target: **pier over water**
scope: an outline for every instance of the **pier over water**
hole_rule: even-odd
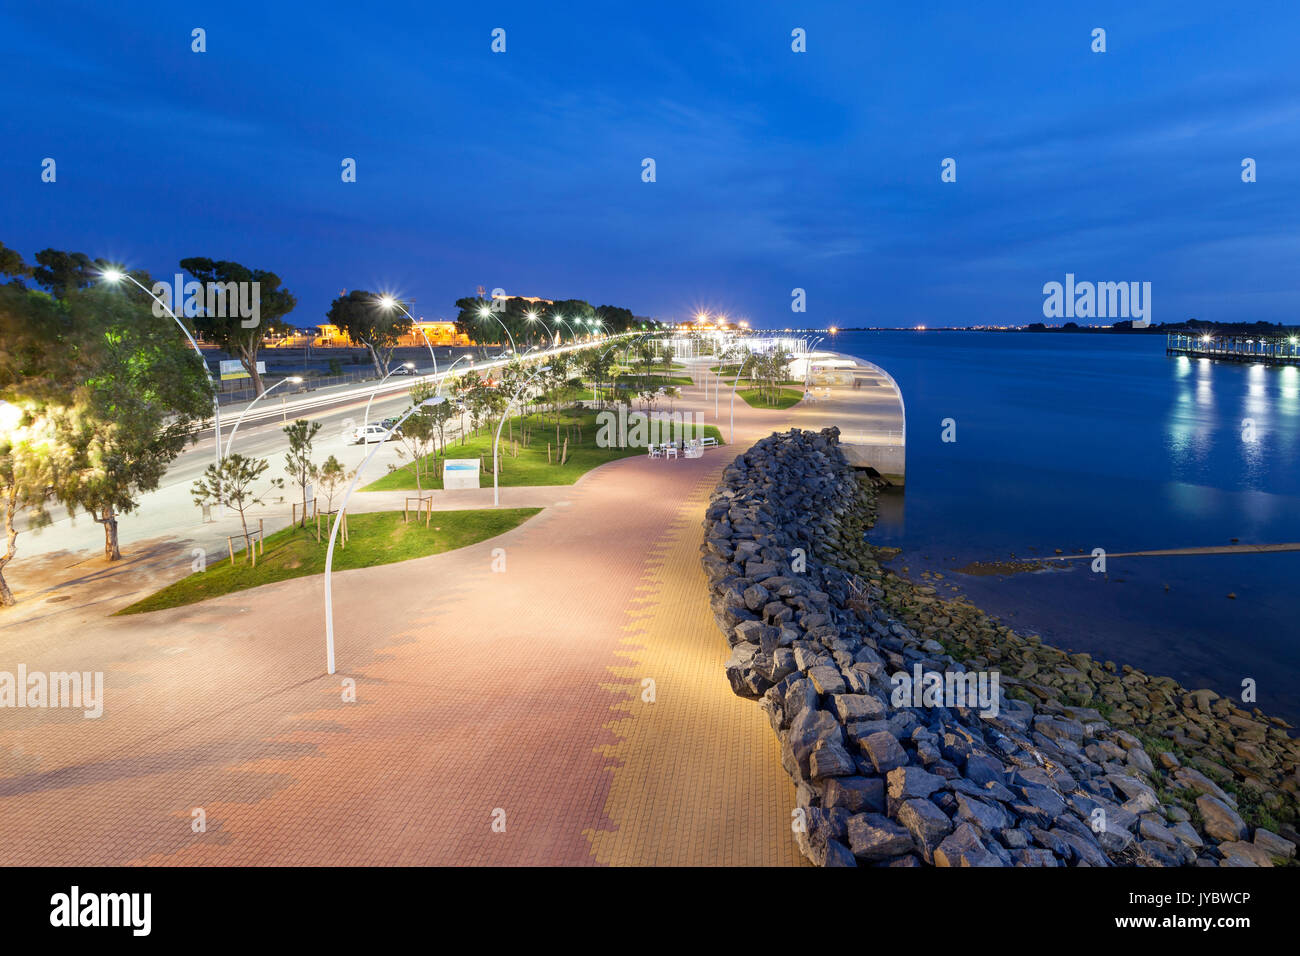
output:
[[[1300,365],[1300,338],[1289,332],[1258,332],[1211,330],[1183,330],[1166,332],[1166,354],[1208,358],[1225,361],[1271,364]]]

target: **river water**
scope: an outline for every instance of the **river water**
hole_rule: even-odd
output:
[[[940,571],[943,591],[956,584],[974,602],[1009,625],[1055,644],[1240,698],[1243,679],[1256,681],[1258,707],[1300,725],[1300,628],[1297,624],[1300,553],[1108,558],[1105,574],[1092,572],[1090,559],[1070,562],[1070,570],[988,577],[954,573],[969,562],[1023,559],[1101,548],[1110,553],[1168,548],[1300,541],[1300,370],[1165,357],[1163,336],[890,331],[837,334],[822,345],[881,364],[902,388],[908,413],[906,492],[886,499],[872,541],[905,549],[891,566],[919,582],[921,570]],[[956,441],[943,442],[945,419],[951,419]]]

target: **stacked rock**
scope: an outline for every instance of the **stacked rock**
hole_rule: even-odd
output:
[[[731,649],[725,673],[735,694],[757,700],[780,739],[783,765],[796,786],[793,832],[803,854],[816,865],[945,866],[1269,865],[1295,857],[1295,832],[1289,826],[1249,828],[1232,793],[1162,752],[1159,767],[1136,736],[1112,725],[1097,707],[1007,690],[1025,684],[1019,673],[1003,676],[996,665],[997,650],[959,661],[945,647],[966,648],[951,609],[920,635],[888,610],[884,597],[915,607],[935,604],[932,588],[914,586],[881,570],[864,538],[875,517],[874,489],[845,460],[834,428],[815,433],[797,430],[764,438],[727,467],[707,509],[702,553],[714,616]],[[1296,743],[1284,734],[1293,773]]]

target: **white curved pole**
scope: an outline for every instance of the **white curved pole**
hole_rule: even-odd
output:
[[[417,410],[424,407],[438,404],[446,399],[426,399],[418,405],[414,405],[386,432],[384,441],[379,442],[357,469],[333,522],[329,539],[324,577],[326,630],[327,673],[331,675],[335,673],[335,658],[331,579],[333,551],[341,519],[345,514],[347,503],[358,485],[363,471],[383,445],[389,436]]]
[[[520,395],[541,372],[549,370],[549,366],[543,366],[538,368],[530,378],[520,386],[507,405],[499,424],[494,440],[493,449],[494,469],[493,473],[494,481],[494,507],[499,506],[499,465],[498,450],[500,434],[506,418],[509,414],[511,408]]]
[[[555,318],[557,322],[561,323],[570,331],[572,339],[576,344],[578,336],[573,327],[568,322],[557,315]],[[558,337],[558,330],[557,335]]]
[[[606,348],[600,355],[600,360],[612,350],[623,344],[616,341]],[[597,382],[593,381],[593,402],[598,401],[597,392]],[[649,333],[641,333],[642,336]],[[631,341],[635,342],[635,338]]]
[[[430,353],[433,364],[433,375],[438,376],[438,368],[435,354],[432,345],[422,327],[419,323],[403,305],[395,299],[392,299],[394,303],[420,332],[425,341]]]
[[[807,350],[805,374],[805,388],[809,386],[811,371],[811,354],[815,349],[817,344],[821,342],[826,337],[822,336],[813,341],[811,345]]]
[[[435,395],[441,395],[443,385],[450,376],[453,369],[462,361],[469,360],[473,365],[473,355],[467,354],[459,357],[449,366],[446,372],[438,379],[438,383]]]
[[[501,318],[489,307],[486,310],[487,315],[495,319],[505,332],[511,344],[512,353],[517,353],[517,347],[510,332]],[[480,310],[480,317],[483,317],[483,312]]]
[[[228,437],[225,450],[223,457],[229,457],[235,435],[243,419],[256,403],[271,392],[276,388],[292,380],[291,378],[284,378],[274,384],[259,395],[242,411],[235,423]]]
[[[366,405],[363,422],[363,441],[365,434],[365,430],[368,426],[368,413],[374,398],[378,390],[391,375],[395,374],[399,368],[404,368],[404,365],[399,365],[387,373],[373,389]]]
[[[738,368],[738,371],[731,395],[730,404],[730,433],[729,444],[734,445],[734,406],[736,391],[738,383],[747,361],[750,356],[746,356],[746,358],[742,359]]]
[[[215,456],[215,462],[219,470],[222,459],[220,436],[220,424],[219,391],[205,358],[194,337],[186,326],[175,314],[165,301],[158,297],[127,272],[119,272],[118,276],[126,278],[157,303],[163,307],[181,329],[199,358],[213,388]]]

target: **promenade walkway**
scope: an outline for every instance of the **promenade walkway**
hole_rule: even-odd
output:
[[[0,862],[7,864],[794,864],[800,861],[789,825],[794,793],[760,708],[732,695],[722,672],[725,645],[709,613],[698,551],[704,506],[722,468],[751,441],[792,424],[818,428],[816,410],[755,411],[737,401],[735,446],[676,461],[629,458],[605,466],[552,496],[541,514],[503,536],[451,553],[334,576],[339,674],[324,675],[322,584],[318,578],[292,580],[186,607],[127,618],[100,617],[88,606],[77,626],[5,628],[0,670],[105,672],[104,716],[91,721],[72,710],[0,710]],[[704,408],[699,388],[685,388],[685,408]]]

